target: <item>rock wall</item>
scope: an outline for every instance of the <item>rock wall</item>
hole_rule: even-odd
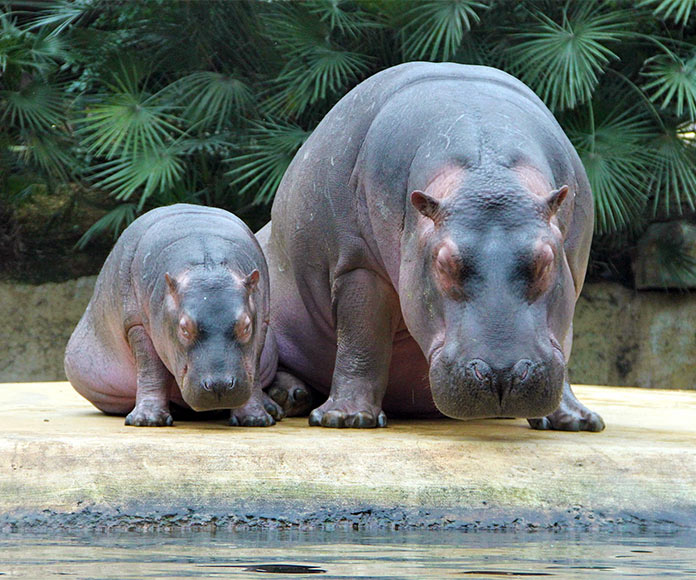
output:
[[[69,337],[85,309],[93,292],[96,276],[80,278],[61,283],[50,283],[35,285],[0,283],[0,318],[3,322],[4,331],[0,349],[0,382],[16,382],[66,380],[63,368],[63,353]]]
[[[576,309],[573,353],[570,366],[571,380],[575,383],[620,385],[665,388],[696,389],[696,293],[635,292],[617,284],[601,283],[586,285]],[[91,296],[96,277],[85,277],[59,284],[51,283],[36,286],[5,283],[0,283],[0,316],[4,324],[4,343],[0,349],[0,382],[65,380],[62,361],[65,345]]]
[[[574,342],[569,371],[572,382],[580,383],[618,385],[662,388],[696,389],[696,293],[652,291],[634,291],[617,284],[599,283],[586,285],[576,307],[574,322]]]

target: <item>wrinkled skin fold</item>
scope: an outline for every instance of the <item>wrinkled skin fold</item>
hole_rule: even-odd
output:
[[[257,234],[268,259],[272,301],[271,322],[278,341],[280,366],[286,378],[270,392],[294,414],[311,386],[327,398],[309,414],[309,424],[330,427],[370,427],[386,425],[386,415],[425,416],[443,414],[460,419],[503,416],[528,418],[533,428],[602,430],[603,421],[575,399],[565,373],[572,342],[572,316],[585,274],[593,226],[592,198],[586,176],[577,154],[548,109],[525,85],[503,72],[486,67],[453,64],[409,63],[380,72],[349,92],[326,116],[292,161],[275,197],[271,222]]]

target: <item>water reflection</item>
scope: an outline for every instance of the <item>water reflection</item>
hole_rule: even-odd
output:
[[[480,578],[519,578],[550,577],[586,579],[632,577],[649,578],[696,577],[696,533],[688,532],[656,536],[589,533],[538,533],[392,532],[305,532],[284,530],[259,532],[195,532],[168,534],[141,532],[81,535],[31,535],[9,534],[0,536],[0,575],[19,578],[48,578],[58,576],[83,579],[228,578],[249,579],[289,577],[317,577],[329,579],[369,578],[381,579]]]

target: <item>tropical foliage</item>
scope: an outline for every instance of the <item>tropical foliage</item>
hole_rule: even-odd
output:
[[[189,2],[182,0],[44,0],[40,2],[4,3],[0,16],[0,203],[17,203],[37,190],[97,191],[109,197],[112,209],[81,238],[82,245],[106,230],[118,233],[131,219],[154,206],[180,201],[223,206],[258,224],[267,216],[268,205],[291,158],[330,107],[347,91],[369,75],[397,63],[416,59],[494,65],[524,80],[551,108],[575,145],[587,169],[596,202],[596,262],[606,261],[629,248],[650,221],[696,212],[696,0],[384,0],[224,1]]]

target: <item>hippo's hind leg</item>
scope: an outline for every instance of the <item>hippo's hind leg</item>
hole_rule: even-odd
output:
[[[561,402],[557,410],[545,417],[539,418],[528,419],[528,423],[533,429],[546,430],[583,431],[600,432],[606,427],[601,416],[584,406],[575,396],[568,381],[567,372],[566,372]]]
[[[355,269],[336,278],[333,288],[333,306],[336,320],[337,342],[337,354],[329,397],[327,401],[310,414],[309,423],[314,426],[359,428],[381,426],[386,426],[386,416],[381,408],[387,385],[395,329],[399,314],[398,299],[392,287],[375,273],[366,269]]]
[[[308,415],[316,403],[317,394],[308,386],[302,381],[287,371],[278,370],[272,383],[266,390],[268,394],[282,409],[285,415],[289,417]]]
[[[169,409],[170,390],[173,378],[157,354],[150,338],[142,325],[135,325],[128,331],[128,341],[134,355],[136,364],[137,380],[136,403],[134,408],[126,417],[125,424],[137,426],[170,426],[173,422]]]

